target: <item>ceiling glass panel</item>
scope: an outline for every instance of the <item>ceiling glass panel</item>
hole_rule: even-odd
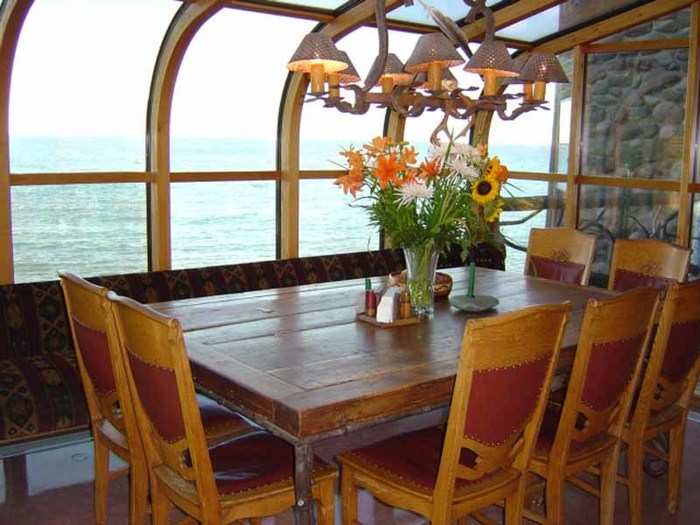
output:
[[[435,25],[433,21],[425,9],[415,0],[414,5],[407,7],[401,7],[388,13],[388,18],[391,20],[422,24]],[[459,20],[465,17],[468,13],[469,8],[465,3],[460,0],[425,0],[426,4],[437,9],[445,15],[454,20]],[[490,6],[497,4],[501,0],[489,0],[485,3]]]
[[[609,0],[605,2],[590,2],[590,0],[568,0],[560,5],[551,8],[497,31],[497,36],[524,41],[535,41],[590,21],[601,16],[608,15],[638,2],[638,0]]]
[[[316,8],[329,9],[334,10],[341,6],[347,2],[347,0],[274,0],[280,3],[297,5],[305,7],[311,7]]]

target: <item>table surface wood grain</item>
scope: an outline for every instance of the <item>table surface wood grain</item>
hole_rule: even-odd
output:
[[[435,319],[416,325],[389,329],[376,327],[354,320],[363,302],[363,279],[237,294],[212,296],[150,305],[162,313],[179,319],[182,324],[195,380],[205,391],[263,423],[277,428],[295,439],[309,441],[379,421],[446,405],[450,398],[466,321],[475,316],[455,309],[446,300],[436,301]],[[597,288],[568,285],[517,274],[479,268],[477,278],[477,293],[496,296],[501,302],[492,315],[533,305],[571,301],[573,312],[564,337],[564,347],[574,347],[577,341],[582,314],[588,299],[608,297],[610,292]],[[446,270],[454,279],[453,294],[466,294],[467,272],[462,268]],[[376,288],[385,280],[373,279]]]

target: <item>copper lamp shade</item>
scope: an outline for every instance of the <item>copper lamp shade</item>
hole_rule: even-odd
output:
[[[429,33],[420,37],[413,52],[406,65],[405,70],[411,73],[427,72],[428,78],[427,82],[428,88],[432,91],[438,91],[442,90],[442,70],[451,67],[464,63],[464,61],[452,44],[442,33]]]
[[[421,36],[418,41],[414,50],[406,64],[405,70],[412,73],[428,71],[430,64],[437,63],[443,68],[456,66],[465,62],[462,57],[456,50],[447,38],[441,33],[429,33]]]
[[[567,76],[555,55],[551,53],[534,53],[527,61],[521,72],[521,79],[527,83],[524,92],[524,96],[526,100],[529,98],[535,101],[544,101],[546,93],[546,83],[550,82],[559,83],[568,83],[569,81]],[[528,85],[534,82],[534,90],[528,86]]]
[[[465,66],[464,70],[470,72],[480,74],[484,74],[490,71],[494,71],[498,77],[515,77],[519,75],[520,69],[517,64],[510,56],[504,43],[500,41],[487,39],[481,44],[476,52]]]
[[[340,96],[340,91],[339,86],[350,84],[360,81],[360,77],[355,67],[346,52],[338,50],[344,61],[348,64],[348,67],[339,72],[330,73],[328,74],[329,96],[339,98]]]
[[[496,77],[517,77],[520,73],[520,68],[514,60],[510,56],[504,43],[500,41],[492,39],[486,39],[481,44],[479,48],[466,65],[464,69],[465,71],[483,75],[485,83],[484,93],[488,96],[492,96],[496,94]]]
[[[288,70],[295,72],[311,73],[311,93],[318,93],[323,92],[325,74],[335,73],[346,69],[349,64],[343,60],[343,57],[329,36],[321,33],[310,33],[305,36],[288,64]]]
[[[551,53],[534,53],[527,61],[520,74],[522,80],[534,82],[539,81],[561,83],[569,83],[569,80],[561,65],[555,55]]]
[[[348,65],[346,68],[338,72],[339,83],[343,85],[352,83],[359,82],[361,79],[354,65],[351,61],[348,55],[345,51],[339,51],[340,55]]]
[[[404,71],[404,66],[400,59],[393,53],[388,53],[384,69],[380,79],[383,92],[387,93],[391,91],[395,85],[405,85],[410,84],[414,76]],[[379,56],[375,60],[373,65],[370,70],[374,69],[374,65],[379,60]]]

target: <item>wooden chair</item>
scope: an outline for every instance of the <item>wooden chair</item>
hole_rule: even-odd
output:
[[[630,423],[623,431],[622,438],[628,449],[628,466],[626,483],[628,484],[631,525],[642,525],[642,473],[644,454],[649,453],[668,462],[669,466],[667,506],[670,513],[676,513],[679,503],[681,474],[684,444],[684,437],[689,407],[700,372],[700,281],[687,284],[673,284],[668,288],[652,350]],[[649,441],[669,433],[669,454],[663,454],[658,449],[647,446]]]
[[[614,501],[621,434],[628,415],[658,306],[658,291],[648,288],[640,288],[610,299],[589,301],[584,316],[570,380],[562,408],[554,409],[551,404],[546,411],[530,467],[533,472],[546,480],[545,492],[546,512],[544,516],[528,511],[524,513],[527,518],[540,523],[563,524],[564,482],[568,481],[600,498],[600,525],[612,525],[614,516]],[[601,481],[599,491],[576,476],[593,467],[599,467]]]
[[[572,284],[588,285],[590,278],[596,240],[595,237],[570,228],[532,228],[530,232],[527,255],[525,266],[525,274]]]
[[[69,316],[80,374],[89,411],[94,442],[95,466],[95,503],[96,523],[101,525],[107,522],[107,501],[108,483],[114,476],[109,470],[109,455],[110,451],[129,464],[130,476],[130,523],[142,525],[146,515],[148,488],[148,476],[143,449],[139,435],[126,378],[111,304],[107,298],[108,290],[88,282],[70,273],[63,272],[59,274]],[[200,400],[202,413],[210,428],[209,436],[214,439],[227,435],[249,432],[253,430],[239,415],[202,396]]]
[[[446,525],[493,504],[505,501],[506,523],[520,525],[528,463],[539,428],[570,307],[564,304],[539,306],[495,317],[468,321],[466,327],[446,431],[440,428],[431,428],[402,435],[338,456],[342,466],[341,488],[344,524],[349,525],[357,521],[357,489],[362,486],[385,503],[413,511],[425,517],[434,525]]]
[[[690,257],[690,250],[657,240],[651,239],[637,239],[633,240],[617,239],[614,244],[608,288],[617,291],[625,291],[633,288],[647,286],[657,288],[664,288],[673,282],[684,282],[687,275]]]
[[[132,300],[110,293],[109,298],[113,302],[126,374],[131,392],[150,475],[154,525],[167,524],[170,509],[175,506],[192,518],[206,525],[230,523],[242,519],[250,519],[252,523],[260,523],[259,517],[280,513],[295,504],[293,446],[265,432],[249,434],[212,446],[207,446],[201,418],[196,406],[194,386],[180,323]],[[317,458],[312,481],[313,497],[320,502],[319,525],[333,525],[336,470]]]

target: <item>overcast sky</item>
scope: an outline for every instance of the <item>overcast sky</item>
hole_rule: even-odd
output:
[[[180,3],[173,0],[37,0],[25,23],[16,56],[11,95],[11,131],[14,135],[73,136],[143,136],[149,85],[154,62],[165,30]],[[178,79],[174,101],[172,134],[181,137],[234,137],[275,138],[280,94],[287,74],[286,64],[302,37],[314,26],[315,22],[226,9],[216,15],[200,30],[187,53]],[[352,139],[362,140],[381,131],[383,111],[375,111],[362,117],[343,115],[316,105],[306,105],[301,129],[303,138]],[[512,122],[495,121],[492,140],[505,143],[548,144],[551,137],[551,112],[535,112]],[[339,41],[338,46],[347,51],[362,76],[366,74],[377,51],[376,31],[365,27]],[[407,139],[426,141],[437,120],[437,114],[410,120],[407,129]],[[413,48],[418,35],[391,32],[390,49],[405,62]],[[479,77],[462,72],[458,66],[452,70],[463,84],[480,85]]]

